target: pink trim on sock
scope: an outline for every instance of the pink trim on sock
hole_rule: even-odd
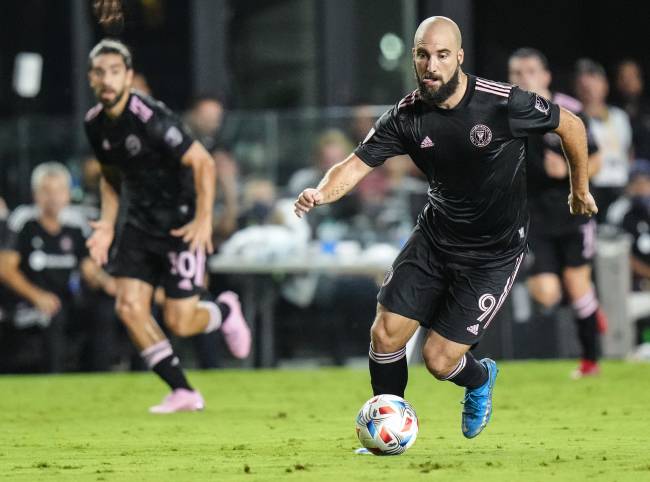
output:
[[[173,350],[169,341],[170,340],[164,340],[147,348],[140,353],[141,356],[145,361],[148,367],[152,368],[158,363],[165,358],[173,354]]]
[[[444,381],[453,379],[455,377],[465,368],[466,364],[466,355],[464,355],[461,359],[458,364],[450,374],[440,379]]]
[[[595,291],[593,289],[571,304],[577,318],[582,319],[589,317],[595,313],[599,306]]]

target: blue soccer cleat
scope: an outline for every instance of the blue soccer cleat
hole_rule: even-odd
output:
[[[498,371],[495,361],[488,358],[480,359],[480,362],[486,369],[488,373],[488,379],[482,386],[472,389],[467,388],[465,394],[463,403],[464,407],[462,413],[462,429],[463,435],[467,438],[473,438],[480,434],[490,420],[492,411],[492,393]]]

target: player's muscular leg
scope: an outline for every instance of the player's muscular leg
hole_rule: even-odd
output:
[[[528,283],[529,292],[534,300],[546,308],[551,308],[560,303],[562,296],[562,287],[558,276],[553,273],[541,273],[529,278]]]
[[[176,299],[167,298],[164,303],[163,308],[165,324],[175,335],[182,337],[191,336],[205,332],[209,319],[209,314],[207,309],[197,306],[199,299],[199,295],[193,297]]]
[[[117,278],[116,283],[117,290],[116,301],[116,311],[121,320],[127,328],[130,336],[139,349],[145,349],[161,341],[166,339],[166,337],[151,315],[151,303],[153,292],[153,287],[147,283],[140,280],[129,278]]]
[[[392,353],[402,349],[413,335],[419,326],[418,322],[409,318],[390,312],[380,304],[378,304],[376,317],[371,328],[371,341],[373,350],[377,353]]]
[[[568,296],[571,301],[574,302],[579,300],[591,291],[593,288],[591,280],[591,266],[587,264],[579,267],[569,267],[565,268],[562,274],[563,282]]]
[[[463,356],[469,349],[471,345],[460,344],[447,339],[436,332],[431,330],[424,345],[422,353],[424,361],[428,369],[433,376],[438,379],[445,379],[458,366],[459,362]]]

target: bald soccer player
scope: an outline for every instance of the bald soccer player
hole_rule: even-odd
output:
[[[377,314],[371,329],[369,364],[373,393],[404,396],[408,375],[404,347],[420,325],[429,330],[422,352],[427,368],[436,379],[450,381],[465,388],[462,432],[467,439],[477,436],[490,420],[497,365],[492,359],[476,360],[468,349],[479,342],[508,295],[525,254],[528,231],[525,170],[528,136],[553,131],[559,135],[571,167],[569,205],[572,214],[592,215],[598,211],[588,186],[587,157],[587,138],[583,122],[573,114],[542,97],[514,86],[465,74],[461,68],[464,58],[461,34],[456,24],[446,17],[431,17],[422,22],[416,31],[412,53],[418,88],[383,114],[354,153],[331,168],[316,188],[304,190],[295,203],[295,214],[302,216],[318,205],[338,201],[372,170],[392,157],[407,153],[429,181],[428,201],[413,232],[387,274],[378,295]]]

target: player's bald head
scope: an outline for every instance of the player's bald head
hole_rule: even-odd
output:
[[[451,48],[452,47],[457,51],[461,49],[462,45],[462,36],[459,27],[454,21],[447,17],[439,16],[432,16],[421,22],[416,31],[414,37],[414,46],[423,43],[428,43],[432,42],[444,44]]]

